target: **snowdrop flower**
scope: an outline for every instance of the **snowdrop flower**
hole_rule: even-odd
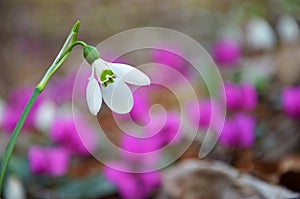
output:
[[[2,122],[4,118],[4,114],[3,113],[5,109],[5,105],[6,105],[4,100],[0,98],[0,126],[2,126]]]
[[[102,97],[107,105],[112,111],[121,114],[129,113],[133,106],[133,98],[132,93],[130,89],[126,83],[142,86],[148,85],[150,84],[150,80],[148,76],[139,70],[129,65],[125,64],[117,63],[113,63],[107,62],[100,58],[99,53],[95,47],[90,46],[86,46],[84,49],[84,56],[88,63],[92,64],[91,70],[91,74],[87,87],[86,94],[86,98],[89,110],[93,115],[97,115],[101,107],[102,103]],[[95,77],[96,74],[97,80]]]
[[[13,175],[9,175],[7,178],[5,185],[5,187],[3,191],[3,197],[6,198],[23,199],[27,198],[26,197],[25,189],[24,185],[20,179],[17,176]]]
[[[37,111],[34,118],[34,123],[37,129],[41,131],[47,132],[47,131],[54,120],[56,116],[56,108],[55,103],[49,100],[44,100],[46,101],[41,102],[41,104],[37,110]]]
[[[280,18],[276,27],[280,38],[282,42],[289,43],[296,42],[299,38],[300,33],[299,32],[299,27],[296,21],[293,17],[289,16],[284,16]]]
[[[268,22],[266,20],[258,18],[254,18],[256,19],[253,19],[247,24],[246,29],[246,42],[249,47],[255,50],[271,50],[275,45],[276,39],[275,34],[272,28]]]

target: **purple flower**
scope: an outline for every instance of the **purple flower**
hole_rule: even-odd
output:
[[[93,151],[97,148],[97,143],[95,135],[93,131],[83,119],[77,120],[76,121],[76,127],[73,119],[70,115],[70,117],[57,117],[55,121],[53,123],[50,128],[50,138],[54,141],[59,144],[63,147],[67,149],[70,153],[74,154],[85,155],[83,156],[89,155],[89,151]]]
[[[232,40],[220,40],[222,41],[218,41],[213,45],[212,52],[212,56],[216,64],[220,66],[233,66],[237,65],[240,59],[241,55],[241,49],[238,43]]]
[[[220,111],[220,105],[215,101],[211,101],[210,99],[207,99],[203,100],[190,102],[188,103],[187,108],[188,117],[195,126],[202,129],[207,129],[211,123],[213,129],[218,127],[216,126],[220,116],[221,116]],[[214,106],[214,114],[212,114],[212,106]]]
[[[56,177],[57,176],[61,176],[67,173],[69,165],[69,156],[66,150],[65,150],[61,148],[45,148],[36,146],[32,146],[29,150],[28,154],[29,164],[31,172],[37,175],[44,174]]]
[[[75,83],[76,77],[77,81],[84,82],[86,82],[84,78],[86,77],[84,75],[80,75],[76,76],[76,72],[71,72],[66,76],[62,78],[55,78],[53,82],[49,82],[52,83],[49,85],[47,97],[51,100],[58,104],[67,103],[72,101],[72,95],[85,95],[86,84],[84,83],[77,84],[76,89],[78,89],[74,92],[73,93],[73,88]],[[58,93],[60,94],[58,96],[57,92]]]
[[[7,100],[7,104],[4,110],[2,123],[2,127],[5,132],[11,133],[15,127],[16,124],[18,120],[34,90],[34,88],[28,87],[20,87],[11,91],[8,96]],[[36,101],[31,110],[24,124],[23,129],[25,130],[29,130],[34,129],[34,121],[37,110],[42,101],[41,96],[36,100]]]
[[[154,115],[150,124],[146,129],[146,135],[151,136],[150,138],[154,140],[158,143],[159,148],[163,147],[169,144],[176,144],[180,142],[182,138],[182,132],[180,131],[181,119],[178,113],[176,112],[171,112],[171,111],[164,115],[160,113],[154,114]]]
[[[151,122],[145,127],[145,131],[143,137],[136,137],[129,134],[124,133],[121,140],[121,148],[128,151],[136,153],[143,153],[152,152],[157,150],[169,144],[176,144],[180,142],[182,138],[182,134],[180,131],[180,116],[175,112],[169,112],[165,115],[160,113],[156,113],[152,115]]]
[[[150,103],[148,95],[146,95],[138,91],[133,94],[134,102],[135,102],[132,109],[130,113],[129,113],[133,121],[143,124],[148,124],[150,120],[149,114],[150,104]]]
[[[169,67],[175,71],[170,70],[170,69],[159,66],[159,68],[154,68],[157,70],[155,70],[153,75],[150,74],[153,81],[151,82],[161,82],[170,83],[168,82],[176,83],[180,82],[181,78],[183,77],[188,78],[189,76],[188,63],[181,57],[182,53],[182,51],[179,47],[164,44],[162,45],[161,45],[160,49],[156,49],[152,50],[152,54],[151,54],[153,62],[159,64],[164,65],[167,67]]]
[[[128,162],[134,163],[140,167],[147,168],[151,168],[156,164],[159,159],[160,153],[160,149],[167,145],[172,145],[176,144],[180,142],[182,138],[182,134],[179,130],[180,124],[180,118],[178,114],[174,112],[169,112],[165,119],[162,114],[158,114],[157,116],[152,119],[151,123],[145,130],[144,134],[137,134],[140,136],[136,136],[133,134],[124,133],[121,138],[120,145],[121,151],[121,155],[122,159]]]
[[[243,83],[241,84],[241,88],[242,98],[243,100],[241,104],[242,104],[242,109],[245,110],[250,111],[254,109],[256,107],[258,99],[257,93],[255,87],[251,84],[247,83]]]
[[[103,171],[104,175],[107,179],[110,182],[117,187],[118,190],[121,197],[125,199],[145,199],[149,197],[149,195],[154,189],[159,187],[160,183],[160,176],[159,172],[156,171],[143,173],[133,173],[121,171],[117,169],[113,169],[116,168],[124,168],[121,170],[128,170],[128,165],[124,164],[125,163],[116,162],[115,164],[114,162],[115,167],[113,168],[111,167],[104,167]]]
[[[185,63],[183,58],[179,55],[182,54],[182,50],[180,48],[168,45],[163,45],[162,44],[161,49],[156,49],[152,51],[152,60],[156,63],[162,64],[173,68],[174,69],[180,72],[186,73],[186,63]]]
[[[228,82],[224,84],[225,92],[225,96],[223,96],[224,100],[226,100],[226,105],[227,109],[232,111],[237,110],[245,110],[250,111],[252,110],[256,107],[258,98],[255,88],[252,84],[247,83],[243,83],[239,85],[229,82]]]
[[[300,116],[300,86],[296,87],[287,87],[283,89],[281,98],[282,102],[282,107],[286,114],[292,118],[299,118]]]
[[[231,118],[227,119],[224,124],[219,140],[219,143],[223,146],[228,147],[247,148],[251,147],[254,143],[255,139],[255,123],[256,123],[254,118],[248,115],[241,113],[240,113]]]
[[[136,137],[132,135],[125,133],[124,133],[121,138],[120,147],[122,150],[120,150],[122,160],[126,161],[136,165],[137,166],[142,169],[154,167],[159,159],[160,154],[159,150],[161,146],[160,140],[159,140],[155,137],[141,138],[143,137]]]
[[[147,125],[150,121],[151,119],[149,115],[150,106],[149,93],[149,89],[146,89],[149,87],[142,87],[133,93],[134,102],[132,110],[127,114],[118,114],[113,112],[113,115],[122,120],[129,120],[130,117],[134,122],[135,122],[142,125]]]

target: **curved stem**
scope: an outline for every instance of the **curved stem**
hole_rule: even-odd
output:
[[[52,76],[65,61],[70,54],[74,46],[79,45],[83,46],[87,44],[81,41],[76,41],[77,39],[80,23],[78,20],[74,25],[57,56],[54,60],[45,74],[34,90],[32,95],[25,107],[18,121],[14,130],[13,131],[5,152],[4,156],[1,162],[0,179],[0,195],[1,193],[4,178],[9,162],[11,156],[13,151],[19,135],[25,121],[34,103],[39,95],[43,90],[49,80]]]

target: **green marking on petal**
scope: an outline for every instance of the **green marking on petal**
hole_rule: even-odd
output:
[[[115,78],[115,76],[113,72],[109,69],[105,69],[101,74],[99,80],[100,78],[100,83],[103,84],[104,87],[108,86],[108,85],[113,83]]]

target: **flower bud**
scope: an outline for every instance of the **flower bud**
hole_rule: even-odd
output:
[[[86,60],[89,64],[91,64],[96,60],[100,58],[100,55],[98,51],[95,47],[87,45],[88,46],[84,46],[83,51],[84,56]]]

